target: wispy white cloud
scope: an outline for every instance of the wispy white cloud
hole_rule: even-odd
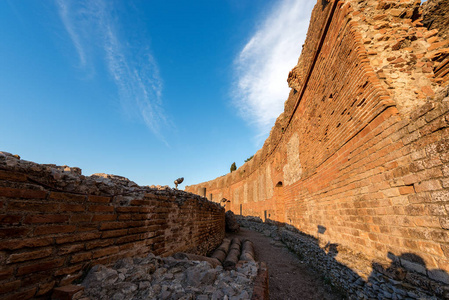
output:
[[[283,110],[283,104],[288,96],[289,90],[286,80],[289,72],[297,63],[307,31],[311,13],[315,1],[303,0],[283,0],[276,3],[269,14],[261,21],[255,32],[241,51],[235,61],[235,65],[237,77],[233,92],[233,99],[241,114],[249,122],[257,126],[259,134],[257,138],[259,142],[267,136],[277,117]]]
[[[138,116],[155,135],[164,140],[161,131],[161,126],[166,125],[167,120],[162,108],[162,91],[163,85],[157,64],[148,47],[137,51],[133,46],[133,41],[127,40],[121,35],[117,18],[111,14],[113,2],[106,2],[102,0],[56,0],[62,22],[78,54],[80,66],[88,69],[95,59],[88,56],[100,52],[108,71],[117,87],[121,106],[128,115],[132,117]],[[144,35],[139,42],[143,45]]]
[[[81,43],[81,40],[78,34],[75,30],[71,17],[69,14],[69,2],[62,0],[56,0],[59,7],[59,15],[61,18],[62,22],[74,45],[78,54],[81,66],[84,67],[86,64],[86,55],[84,52],[84,48]]]

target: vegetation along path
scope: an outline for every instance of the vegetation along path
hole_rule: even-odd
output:
[[[269,285],[270,299],[275,300],[295,300],[302,299],[306,300],[325,299],[343,299],[337,294],[332,292],[331,288],[323,282],[320,276],[316,274],[306,265],[302,263],[296,255],[289,251],[287,247],[280,241],[276,241],[257,232],[242,227],[238,233],[228,234],[229,237],[237,237],[241,239],[248,239],[252,241],[255,247],[256,256],[256,260],[266,262],[269,274]]]

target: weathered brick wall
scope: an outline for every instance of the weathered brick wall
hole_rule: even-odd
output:
[[[221,241],[224,236],[224,208],[203,198],[186,192],[162,188],[139,187],[125,178],[104,176],[85,177],[81,175],[79,169],[34,164],[0,152],[0,299],[26,299],[43,295],[47,296],[54,286],[65,285],[82,276],[83,271],[96,264],[111,264],[120,258],[132,256],[142,256],[148,253],[165,256],[181,251],[205,254],[215,248]]]
[[[315,236],[320,232],[319,238],[324,244],[331,243],[354,252],[354,260],[337,255],[336,259],[356,270],[363,279],[369,277],[373,266],[356,259],[359,252],[369,261],[388,264],[390,257],[408,253],[421,259],[408,263],[404,257],[404,265],[426,277],[441,283],[449,283],[449,155],[449,103],[447,81],[436,73],[442,64],[441,55],[446,52],[448,43],[421,24],[420,1],[353,1],[318,1],[313,13],[307,39],[298,65],[289,73],[289,84],[292,90],[285,105],[285,111],[278,119],[262,149],[257,152],[253,159],[232,173],[214,180],[185,188],[197,194],[202,187],[218,201],[223,197],[230,200],[230,208],[237,214],[257,216],[288,224],[304,233]]]
[[[424,21],[423,22],[426,27],[430,30],[438,29],[438,34],[441,38],[445,39],[449,38],[449,6],[447,0],[433,0],[431,1],[426,1],[423,5],[423,17]]]
[[[423,23],[429,30],[428,36],[431,41],[442,40],[449,40],[449,2],[446,0],[432,0],[430,1],[426,1],[423,5]],[[438,61],[438,65],[434,69],[435,76],[444,83],[449,81],[449,48],[443,48],[432,55],[432,60]],[[433,35],[438,35],[438,39]]]

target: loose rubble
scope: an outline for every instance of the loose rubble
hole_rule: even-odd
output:
[[[126,258],[119,261],[111,268],[101,265],[94,266],[81,284],[85,289],[84,294],[85,299],[111,299],[115,300],[130,299],[181,299],[185,300],[192,299],[227,299],[231,300],[250,299],[252,295],[254,282],[258,273],[259,264],[255,262],[244,262],[238,265],[235,270],[224,270],[222,266],[215,267],[204,261],[196,261],[181,259],[176,259],[172,257],[162,258],[151,254],[144,258]]]

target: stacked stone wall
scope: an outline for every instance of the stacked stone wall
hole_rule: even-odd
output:
[[[389,265],[391,257],[403,257],[405,267],[443,285],[449,283],[449,135],[449,95],[446,80],[438,74],[444,62],[441,58],[448,49],[446,40],[423,26],[419,1],[318,1],[311,18],[309,33],[298,64],[289,75],[289,84],[292,88],[283,113],[278,119],[263,147],[255,154],[254,158],[235,171],[223,177],[185,189],[195,193],[200,187],[230,200],[228,207],[236,213],[271,220],[292,226],[304,234],[317,236],[322,243],[335,245],[354,254],[350,260],[348,255],[337,255],[336,260],[350,267],[362,278],[369,278],[374,263]],[[358,261],[358,254],[366,258]]]
[[[446,0],[433,0],[431,1],[426,1],[423,5],[423,13],[424,25],[430,30],[438,30],[438,34],[441,38],[445,39],[449,38],[449,6]]]
[[[36,164],[21,160],[11,155],[0,152],[0,299],[25,299],[42,296],[46,298],[54,287],[68,284],[81,277],[88,269],[97,264],[109,265],[121,258],[144,256],[149,253],[165,256],[178,252],[188,252],[204,255],[218,246],[225,234],[225,219],[224,210],[221,206],[206,199],[192,194],[167,188],[140,187],[132,182],[121,177],[104,175],[84,177],[79,169]]]
[[[427,35],[431,41],[443,40],[449,40],[449,4],[447,0],[431,0],[433,1],[428,1],[423,4],[423,24],[429,29],[429,33]],[[432,59],[438,61],[438,64],[434,70],[435,76],[442,82],[449,82],[449,48],[443,48],[432,55]],[[438,34],[439,40],[434,36]]]

